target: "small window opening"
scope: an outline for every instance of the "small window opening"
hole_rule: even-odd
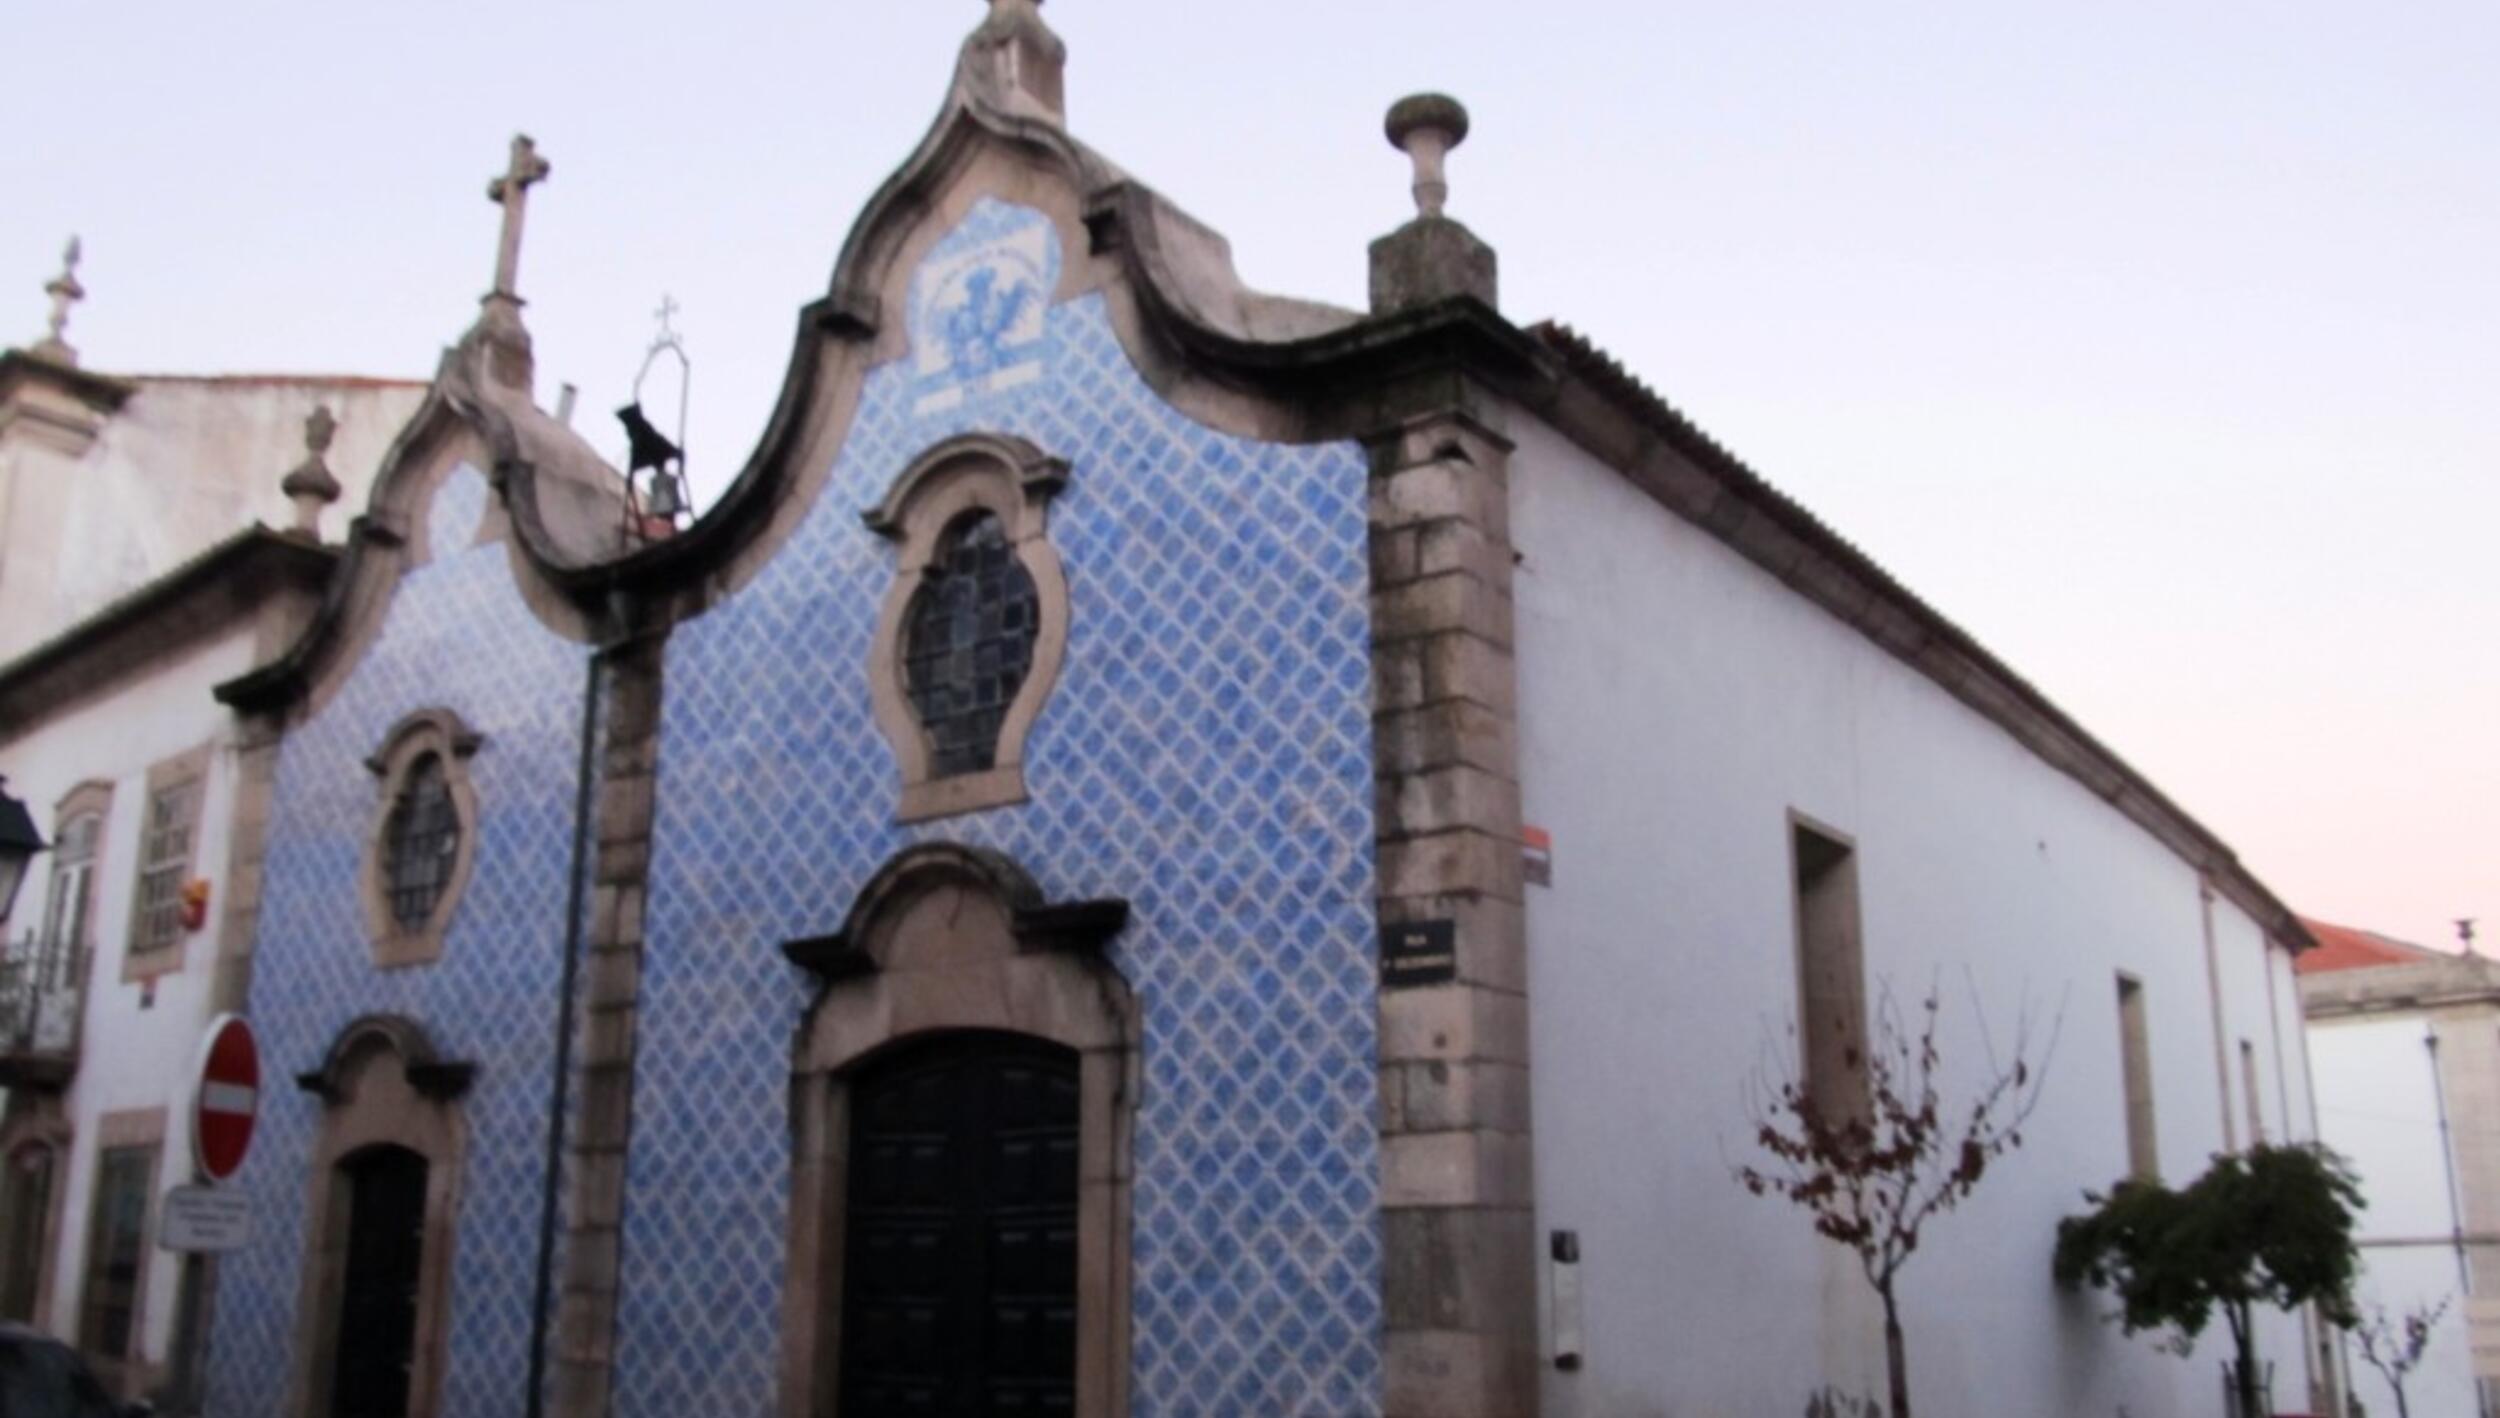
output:
[[[1866,1010],[1857,865],[1852,846],[1800,823],[1792,827],[1800,978],[1799,1020],[1806,1095],[1827,1126],[1870,1120]]]
[[[2140,1180],[2158,1180],[2159,1174],[2147,1012],[2142,982],[2121,974],[2116,983],[2122,1050],[2121,1059],[2126,1119],[2129,1175]]]
[[[387,891],[394,919],[403,929],[421,929],[429,921],[449,885],[461,832],[445,767],[439,754],[427,752],[412,765],[389,816],[385,842]]]
[[[946,530],[910,609],[904,651],[907,689],[916,714],[930,738],[937,777],[984,771],[994,767],[998,740],[1007,713],[1030,670],[1039,624],[1036,586],[1015,553],[997,516],[977,511],[958,520]]]
[[[2264,1145],[2267,1140],[2259,1083],[2259,1073],[2256,1052],[2252,1042],[2244,1038],[2239,1043],[2245,1099],[2250,1137],[2253,1144]]]

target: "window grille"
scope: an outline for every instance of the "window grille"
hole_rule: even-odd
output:
[[[201,784],[194,779],[164,787],[151,794],[142,846],[135,931],[131,949],[134,954],[173,946],[182,938],[182,889],[190,871]]]
[[[911,606],[905,642],[906,683],[912,704],[930,738],[936,775],[943,777],[993,768],[999,735],[1007,713],[1030,670],[1039,621],[1036,588],[994,515],[978,511],[957,521],[945,534]]]
[[[421,756],[412,766],[389,815],[384,846],[387,893],[394,920],[403,928],[414,930],[426,926],[449,885],[461,832],[443,760],[431,751]]]
[[[130,1355],[137,1316],[139,1287],[147,1257],[143,1239],[157,1159],[155,1146],[110,1149],[102,1152],[92,1213],[80,1329],[80,1348],[111,1362]]]

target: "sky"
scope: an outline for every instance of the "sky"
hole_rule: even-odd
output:
[[[1501,251],[1505,314],[1569,321],[2016,668],[2222,837],[2298,911],[2440,945],[2471,915],[2500,954],[2500,7],[2483,0],[2385,3],[1718,5],[1516,0],[1051,0],[1043,14],[1068,41],[1070,125],[1082,138],[1228,236],[1252,285],[1360,307],[1367,243],[1410,215],[1406,165],[1380,135],[1391,100],[1435,88],[1469,105],[1475,133],[1451,161],[1452,212]],[[33,340],[64,237],[85,237],[87,299],[69,332],[91,367],[119,372],[344,372],[425,377],[492,275],[497,216],[483,193],[516,130],[533,134],[554,175],[533,193],[521,276],[546,404],[562,381],[582,388],[581,425],[606,444],[668,294],[695,362],[688,450],[698,498],[724,487],[753,449],[780,388],[803,303],[823,293],[852,218],[933,117],[979,0],[363,5],[102,0],[18,9],[1,105],[0,339]]]

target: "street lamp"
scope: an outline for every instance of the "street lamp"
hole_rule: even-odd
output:
[[[24,803],[5,791],[5,779],[0,779],[0,922],[6,922],[34,855],[47,849]]]

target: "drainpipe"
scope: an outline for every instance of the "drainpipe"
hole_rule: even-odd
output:
[[[562,1156],[575,1020],[574,1002],[580,953],[596,764],[597,728],[608,652],[602,648],[589,656],[585,682],[563,959],[557,1005],[555,1056],[550,1081],[550,1097],[525,1406],[529,1418],[543,1418],[548,1334],[552,1315],[554,1264]]]
[[[2459,1274],[2460,1294],[2471,1294],[2471,1282],[2449,1116],[2444,1097],[2444,1083],[2440,1069],[2439,1040],[2434,1026],[2426,1023],[2425,1046],[2429,1055],[2441,1146],[2441,1152],[2451,1213],[2451,1237]]]

